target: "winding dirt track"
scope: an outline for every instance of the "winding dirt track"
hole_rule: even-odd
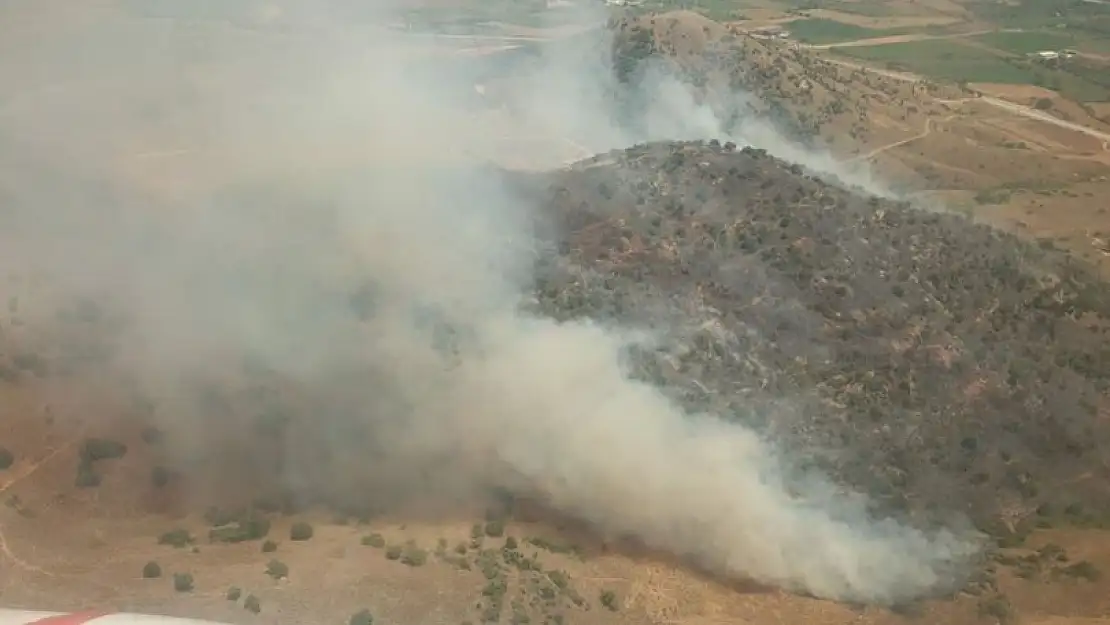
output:
[[[923,130],[919,133],[913,136],[888,144],[881,146],[870,151],[853,157],[846,160],[849,162],[869,160],[882,153],[924,138],[930,135],[934,128],[934,123],[939,122],[941,123],[946,122],[958,116],[954,114],[939,120],[935,120],[931,118],[926,119]]]
[[[1079,132],[1103,141],[1105,150],[1110,140],[1110,133],[1101,131],[1085,126],[1057,118],[1047,113],[1025,106],[990,96],[981,95],[957,100],[939,100],[947,104],[968,102],[972,101],[979,102],[1005,110],[1013,114],[1051,124],[1063,128]],[[905,72],[900,72],[878,68],[862,64],[836,59],[824,58],[826,62],[852,69],[861,70],[905,82],[918,82],[927,79],[922,76]]]

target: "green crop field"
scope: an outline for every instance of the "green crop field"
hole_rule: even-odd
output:
[[[1076,38],[1066,33],[1044,32],[995,32],[974,37],[975,40],[996,49],[1006,52],[1023,55],[1043,50],[1058,50],[1075,46]]]
[[[816,44],[824,44],[904,34],[912,29],[873,29],[822,18],[805,18],[792,21],[787,25],[794,38],[805,43]]]
[[[892,68],[900,69],[939,79],[955,82],[993,82],[1027,84],[1035,84],[1039,77],[1032,71],[1013,64],[1006,59],[989,51],[965,45],[949,39],[939,46],[937,41],[923,41],[859,47],[833,48],[835,52],[859,59],[880,63]]]
[[[1068,98],[1080,102],[1094,102],[1110,100],[1110,75],[1076,61],[1069,61],[1059,66],[1048,66],[1021,56],[1009,56],[986,49],[961,43],[957,40],[949,40],[938,46],[936,41],[923,41],[870,46],[833,48],[834,52],[857,59],[950,82],[1028,84],[1040,86],[1057,91]]]

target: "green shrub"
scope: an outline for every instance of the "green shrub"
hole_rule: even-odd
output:
[[[160,466],[155,466],[151,471],[151,485],[156,488],[162,488],[168,484],[172,476],[171,472],[167,468]]]
[[[161,577],[162,573],[162,569],[158,563],[150,560],[142,569],[142,576],[146,579],[153,579]]]
[[[1009,623],[1015,616],[1014,610],[1012,605],[1006,597],[1002,595],[994,595],[994,596],[982,599],[979,603],[978,610],[981,616],[989,616],[1001,623]]]
[[[416,567],[424,565],[427,561],[427,552],[413,544],[405,549],[400,559],[401,562],[409,566]]]
[[[290,539],[293,541],[306,541],[312,538],[314,534],[314,529],[308,522],[296,522],[291,526],[290,533]]]
[[[14,463],[14,454],[6,448],[0,446],[0,470],[5,470],[10,468]]]
[[[287,578],[289,573],[288,565],[278,560],[274,559],[268,563],[266,570],[266,574],[275,579]]]
[[[374,620],[369,610],[363,609],[351,615],[348,625],[373,625]]]
[[[253,517],[236,521],[232,524],[219,527],[209,530],[209,542],[236,543],[261,539],[269,534],[271,525],[268,519],[260,517]]]
[[[116,459],[121,458],[127,453],[127,446],[120,442],[107,439],[93,438],[89,438],[84,441],[80,455],[82,460],[88,462],[95,462],[101,460]]]
[[[208,524],[213,527],[219,527],[231,524],[237,520],[237,516],[234,512],[215,506],[206,509],[203,517]]]
[[[616,594],[612,591],[607,590],[600,592],[600,601],[603,606],[612,611],[617,611],[618,607]]]
[[[261,610],[260,600],[253,594],[247,596],[245,600],[243,605],[246,610],[251,612],[255,614],[259,614]]]
[[[366,536],[361,539],[361,544],[365,546],[376,548],[383,548],[385,545],[385,539],[381,534],[376,533]]]
[[[277,550],[278,545],[275,541],[271,540],[267,540],[262,543],[261,550],[264,553],[271,553]]]
[[[1063,572],[1067,575],[1071,577],[1082,579],[1093,582],[1098,581],[1101,577],[1101,573],[1095,565],[1088,561],[1082,561],[1063,568]]]
[[[385,557],[389,560],[395,561],[400,559],[404,552],[404,548],[399,545],[392,545],[387,548],[385,553]]]
[[[175,573],[173,577],[173,583],[174,589],[178,592],[191,592],[194,588],[194,578],[192,574],[188,573]]]
[[[187,530],[180,528],[176,528],[161,535],[158,540],[158,544],[171,546],[177,548],[183,548],[193,543],[194,539]]]
[[[86,488],[94,488],[100,485],[102,481],[100,475],[96,473],[91,463],[86,461],[83,461],[78,464],[77,473],[75,480],[75,487],[83,489]]]
[[[504,533],[504,525],[502,521],[498,520],[494,520],[486,523],[484,527],[484,532],[486,536],[493,537],[501,537]]]
[[[230,587],[225,594],[225,598],[229,601],[238,601],[242,594],[241,588],[235,587]]]

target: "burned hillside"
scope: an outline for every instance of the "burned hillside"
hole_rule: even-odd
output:
[[[564,232],[538,264],[535,307],[562,319],[586,317],[653,329],[665,338],[658,347],[633,354],[635,375],[665,388],[689,409],[712,412],[754,427],[799,458],[874,496],[880,508],[923,514],[968,513],[980,528],[1011,541],[1036,526],[1062,522],[1093,524],[1106,520],[1104,456],[1108,434],[1103,394],[1110,379],[1104,336],[1110,315],[1110,292],[1087,267],[1052,249],[1030,244],[953,214],[926,211],[833,186],[759,150],[709,143],[646,144],[594,158],[526,186],[543,197]]]

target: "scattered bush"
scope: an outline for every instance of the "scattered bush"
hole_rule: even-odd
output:
[[[144,565],[142,572],[142,577],[146,579],[154,579],[162,576],[162,570],[160,566],[157,562],[151,561]]]
[[[1011,621],[1015,615],[1013,607],[1009,600],[1004,595],[994,595],[994,596],[982,599],[979,603],[978,608],[980,616],[988,616],[994,618],[1001,623],[1007,623]]]
[[[247,519],[239,520],[230,525],[214,528],[209,531],[209,542],[236,543],[261,539],[268,535],[271,525],[268,519],[260,517],[252,517]]]
[[[241,589],[237,587],[230,587],[225,594],[225,598],[229,601],[238,601],[242,595]]]
[[[363,609],[353,614],[349,619],[348,625],[373,625],[374,620],[369,610]]]
[[[404,552],[404,548],[399,545],[391,545],[386,549],[385,556],[388,560],[394,561],[399,560],[402,556]]]
[[[261,611],[261,607],[259,599],[255,595],[251,594],[246,597],[243,606],[246,610],[255,614],[259,614]]]
[[[194,588],[194,578],[192,574],[188,573],[175,573],[173,577],[173,583],[174,589],[178,592],[191,592]]]
[[[1101,571],[1095,565],[1088,561],[1082,561],[1063,568],[1063,573],[1071,577],[1081,579],[1092,582],[1097,581],[1101,578]]]
[[[93,438],[89,438],[84,441],[80,455],[82,460],[86,462],[94,462],[102,460],[117,459],[121,458],[127,453],[127,446],[120,442],[107,439]]]
[[[617,611],[618,607],[616,594],[610,590],[605,590],[600,593],[600,601],[603,606],[612,611]]]
[[[140,436],[144,443],[150,445],[154,445],[159,443],[163,440],[164,436],[163,432],[158,428],[153,426],[149,426],[144,428]]]
[[[171,472],[167,468],[160,466],[155,466],[151,472],[151,483],[154,488],[162,488],[168,484],[172,476]]]
[[[271,553],[277,550],[278,545],[275,541],[271,540],[267,540],[262,543],[261,550],[264,553]]]
[[[427,561],[427,553],[425,550],[413,545],[409,545],[404,551],[400,559],[403,564],[414,567],[418,567],[424,565]]]
[[[0,447],[0,470],[5,470],[11,467],[14,463],[14,455],[8,448]]]
[[[314,529],[308,522],[296,522],[291,526],[290,533],[290,540],[295,541],[306,541],[312,538],[314,534]]]
[[[385,539],[381,534],[375,533],[364,537],[360,540],[362,545],[375,548],[383,548],[385,545]]]
[[[218,507],[213,506],[206,509],[204,516],[205,521],[212,527],[219,527],[231,524],[237,520],[238,516],[235,512]]]
[[[94,488],[99,486],[102,480],[99,474],[96,473],[91,463],[84,461],[78,464],[77,472],[74,484],[78,488],[82,489],[87,488]]]
[[[274,559],[268,563],[266,570],[266,574],[275,579],[287,578],[289,573],[288,565],[278,560]]]
[[[158,540],[158,544],[171,546],[177,548],[183,548],[193,543],[194,539],[191,534],[187,530],[180,528],[176,528],[161,535]]]
[[[484,535],[491,537],[501,537],[504,533],[504,525],[502,521],[498,520],[486,522],[484,529]]]

